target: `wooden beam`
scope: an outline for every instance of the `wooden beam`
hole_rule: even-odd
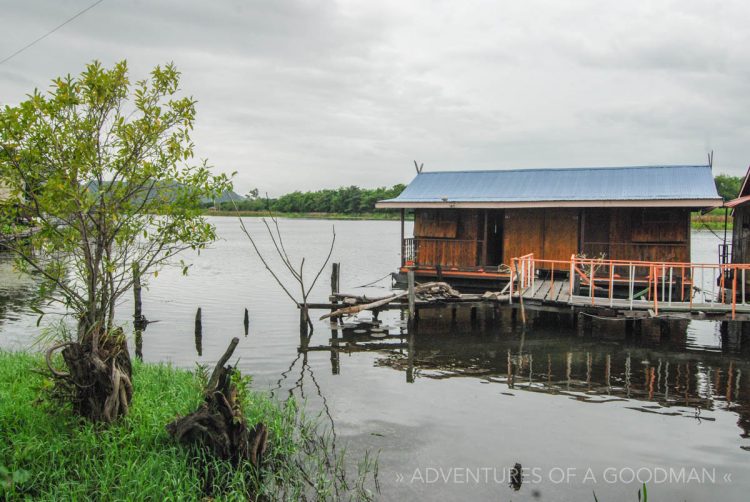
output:
[[[483,239],[482,254],[482,258],[481,265],[486,267],[487,263],[488,239],[488,214],[489,210],[485,209],[484,212],[484,224]]]
[[[405,266],[406,259],[405,252],[405,209],[401,207],[400,212],[400,226],[401,248],[401,267]]]

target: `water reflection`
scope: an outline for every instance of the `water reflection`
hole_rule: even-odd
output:
[[[598,404],[616,401],[634,401],[626,408],[645,413],[687,418],[699,421],[715,419],[702,415],[704,411],[727,410],[737,414],[742,437],[747,439],[750,428],[750,392],[747,375],[750,370],[748,362],[742,358],[750,348],[750,331],[741,323],[689,322],[683,319],[647,321],[641,325],[629,326],[624,323],[596,322],[584,329],[563,316],[539,314],[532,316],[526,330],[517,323],[512,311],[487,309],[473,311],[448,313],[421,313],[417,328],[409,332],[404,317],[388,325],[376,319],[367,318],[341,324],[331,323],[331,336],[327,343],[315,344],[307,338],[297,350],[305,362],[310,352],[330,351],[331,371],[334,375],[341,373],[340,354],[366,351],[380,353],[374,364],[404,372],[406,383],[414,383],[420,379],[477,378],[488,384],[501,384],[506,395],[521,391],[567,396],[583,403]],[[471,330],[455,321],[462,316],[476,319]],[[295,389],[301,389],[305,374],[304,363]]]
[[[34,304],[37,295],[38,287],[38,282],[32,277],[22,274],[15,269],[13,257],[8,253],[0,252],[0,326],[5,323],[15,321],[19,319],[29,310],[29,306]]]

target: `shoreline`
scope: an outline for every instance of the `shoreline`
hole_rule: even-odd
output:
[[[382,221],[400,221],[400,214],[396,212],[372,213],[354,213],[350,214],[344,213],[297,212],[238,211],[226,210],[205,210],[202,215],[207,216],[230,217],[234,216],[263,218],[271,216],[280,218],[299,219],[326,220]],[[724,215],[709,214],[699,218],[694,212],[691,216],[691,228],[699,230],[708,228],[712,230],[724,230]],[[727,230],[732,230],[733,226],[732,218],[730,216],[727,226]],[[413,214],[408,214],[404,220],[413,222]]]
[[[205,210],[202,215],[207,216],[231,217],[233,216],[262,218],[271,216],[279,218],[300,219],[331,220],[396,221],[400,220],[400,213],[354,213],[350,214],[344,213],[297,212],[255,211],[212,210]],[[413,220],[413,215],[409,215],[405,218],[408,222]]]
[[[281,402],[264,392],[249,388],[243,412],[249,424],[264,423],[268,428],[269,449],[260,474],[255,474],[219,459],[201,460],[194,450],[179,443],[167,433],[166,424],[197,409],[202,404],[205,382],[199,372],[178,368],[166,363],[149,363],[133,360],[133,379],[136,389],[129,414],[106,427],[81,421],[67,406],[59,407],[51,398],[51,381],[44,373],[43,355],[31,352],[0,350],[0,438],[6,446],[0,450],[0,499],[57,500],[62,494],[66,499],[145,500],[161,499],[167,494],[193,500],[272,498],[275,493],[287,493],[294,499],[305,496],[313,498],[324,496],[333,485],[327,480],[343,476],[344,456],[332,449],[328,432],[320,430],[314,416],[306,417],[303,405],[292,400]],[[373,495],[366,487],[377,469],[371,461],[358,476],[338,485],[346,493]],[[208,468],[217,481],[207,484],[202,474]],[[314,436],[317,446],[311,449],[304,446]]]

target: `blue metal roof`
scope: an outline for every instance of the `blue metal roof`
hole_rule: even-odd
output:
[[[397,198],[382,201],[384,207],[397,207],[401,203],[408,203],[411,208],[416,203],[446,203],[456,202],[479,203],[508,203],[598,201],[706,201],[707,205],[719,201],[710,166],[695,165],[691,166],[655,166],[600,168],[533,169],[517,170],[463,171],[423,172],[418,175]]]

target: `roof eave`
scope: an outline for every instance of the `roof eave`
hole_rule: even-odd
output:
[[[406,209],[427,208],[499,209],[510,208],[541,208],[564,207],[670,207],[701,208],[722,205],[723,201],[720,197],[715,199],[668,199],[628,200],[573,200],[551,201],[412,201],[400,201],[396,199],[380,201],[376,203],[376,208],[383,209],[391,209],[402,208]]]

